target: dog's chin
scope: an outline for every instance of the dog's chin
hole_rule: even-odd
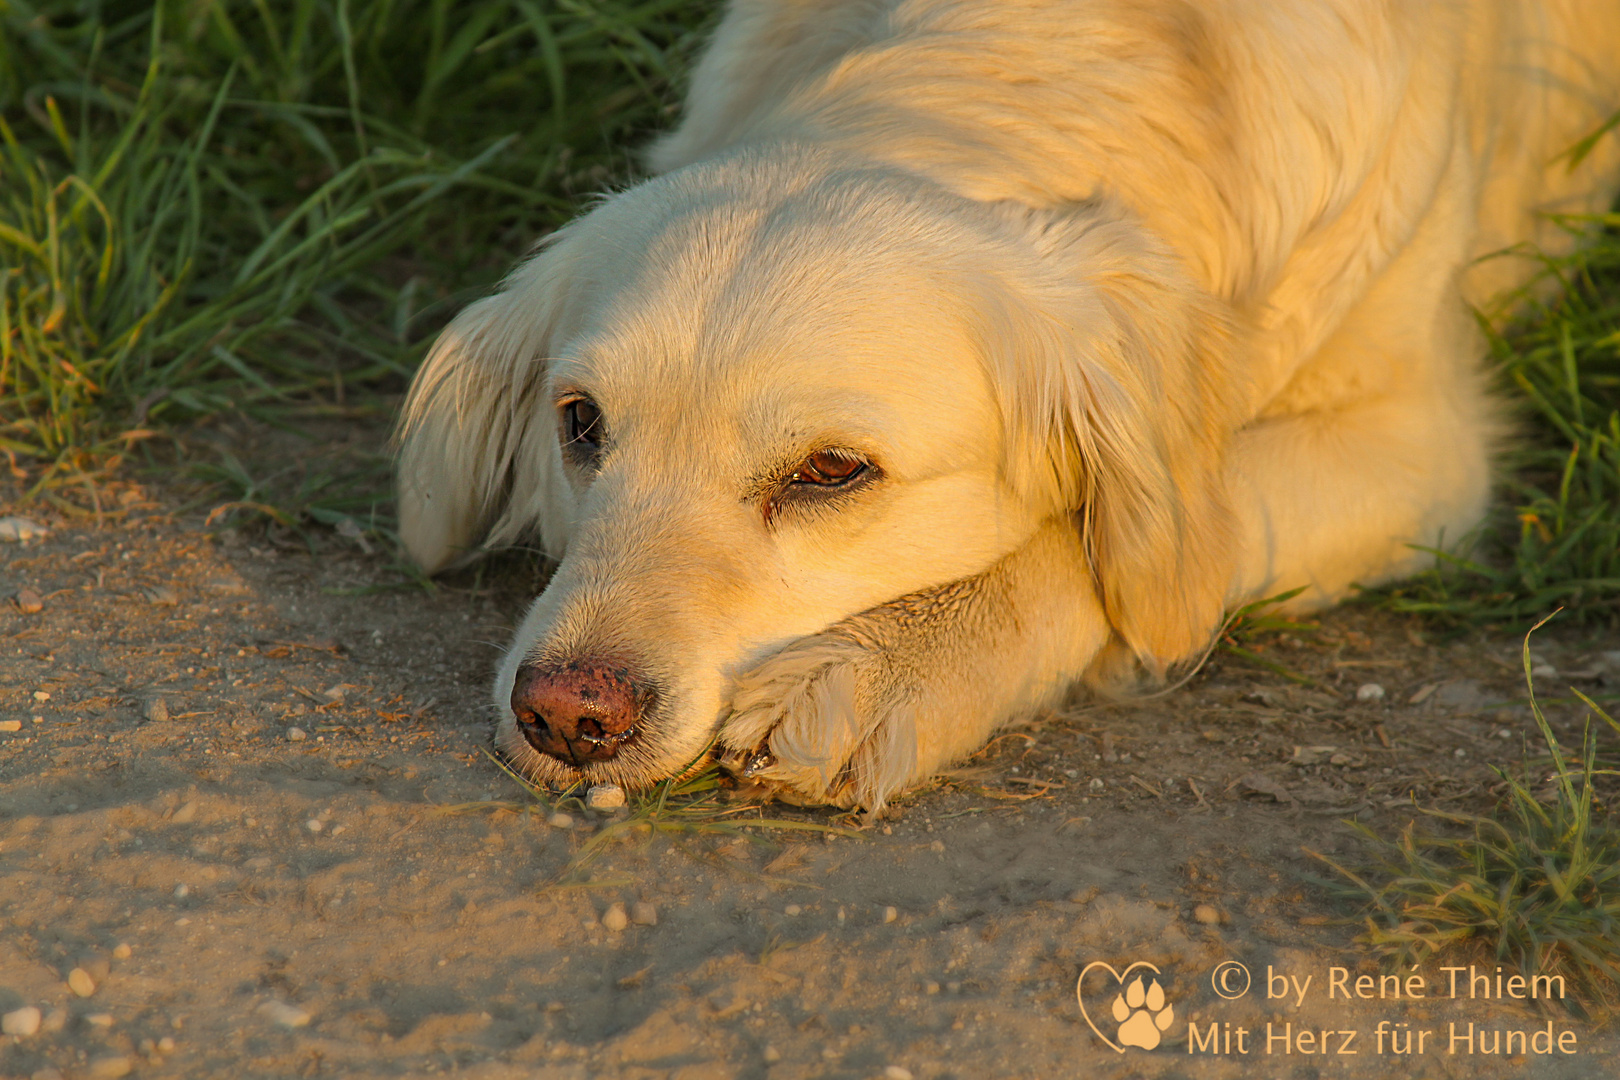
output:
[[[646,789],[672,777],[684,776],[705,768],[714,757],[713,750],[677,755],[661,753],[654,747],[638,746],[613,759],[577,767],[537,751],[528,742],[514,719],[509,716],[499,722],[494,738],[495,746],[502,758],[518,774],[537,786],[556,791],[572,788],[612,784],[630,791]]]

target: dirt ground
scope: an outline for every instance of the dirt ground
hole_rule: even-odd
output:
[[[488,758],[487,681],[531,583],[518,560],[423,591],[352,539],[324,532],[315,555],[275,531],[204,526],[204,514],[127,484],[107,493],[101,524],[11,506],[51,530],[45,540],[0,545],[0,1012],[19,1033],[0,1042],[0,1076],[41,1078],[114,1076],[588,1078],[1386,1077],[1611,1077],[1620,1040],[1561,1011],[1497,997],[1494,970],[1445,972],[1469,959],[1432,959],[1417,972],[1425,998],[1353,995],[1393,987],[1362,947],[1317,878],[1333,875],[1301,849],[1353,858],[1352,817],[1392,833],[1421,805],[1480,811],[1492,805],[1490,764],[1515,762],[1530,727],[1514,638],[1479,636],[1434,642],[1392,615],[1345,609],[1265,655],[1320,682],[1308,688],[1221,655],[1181,690],[1132,706],[1081,705],[1018,730],[855,837],[802,832],[635,834],[583,868],[577,853],[611,819],[574,806],[544,808]],[[1608,693],[1620,684],[1620,642],[1565,627],[1537,639],[1546,682]],[[1168,1013],[1131,992],[1137,961],[1157,966]],[[1231,961],[1250,972],[1247,995],[1215,992]],[[1125,979],[1093,970],[1082,1015],[1075,980],[1090,962],[1107,962]],[[1161,1045],[1115,1052],[1121,1021]],[[844,819],[774,807],[770,816],[829,825]],[[1517,1032],[1509,1053],[1484,1054],[1488,1032]],[[1577,712],[1555,706],[1554,721],[1578,745]]]

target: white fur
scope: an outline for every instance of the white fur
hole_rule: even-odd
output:
[[[734,0],[695,76],[684,119],[649,155],[660,177],[604,201],[450,326],[414,385],[401,432],[401,535],[426,569],[532,531],[562,563],[520,628],[495,685],[502,747],[540,780],[645,783],[683,767],[717,735],[727,758],[801,798],[880,807],[894,792],[980,744],[997,723],[1057,700],[1071,683],[1161,673],[1201,651],[1227,603],[1302,585],[1312,606],[1421,565],[1413,546],[1465,534],[1484,512],[1496,422],[1480,381],[1481,342],[1466,306],[1524,280],[1525,260],[1479,258],[1521,242],[1559,251],[1571,242],[1543,213],[1604,210],[1620,170],[1613,138],[1573,172],[1556,158],[1620,105],[1620,6],[1583,0],[1399,3],[1353,0]],[[505,703],[525,658],[610,658],[661,692],[637,745],[581,774],[528,749]],[[765,492],[814,449],[858,450],[883,477],[838,505],[770,516]],[[596,474],[567,463],[558,448],[560,398],[586,392],[601,406],[612,440]]]

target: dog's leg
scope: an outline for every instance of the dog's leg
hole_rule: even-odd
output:
[[[1108,642],[1109,628],[1091,581],[1077,523],[1066,519],[1050,521],[1024,546],[975,577],[916,593],[851,617],[821,633],[796,642],[740,677],[720,739],[731,767],[783,787],[788,795],[808,800],[877,809],[898,790],[977,748],[1002,721],[1055,702]]]
[[[1482,518],[1489,495],[1488,444],[1493,424],[1483,401],[1460,384],[1455,399],[1414,397],[1386,399],[1343,410],[1265,421],[1240,434],[1234,446],[1230,485],[1243,539],[1239,595],[1252,599],[1300,588],[1307,590],[1289,606],[1301,611],[1343,599],[1355,585],[1369,586],[1413,573],[1433,560],[1417,547],[1461,541]],[[1457,406],[1473,396],[1472,408]]]

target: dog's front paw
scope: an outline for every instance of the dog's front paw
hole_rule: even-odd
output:
[[[885,652],[833,632],[802,639],[738,678],[731,713],[720,730],[723,763],[735,773],[776,786],[787,801],[881,809],[888,797],[912,780],[917,768],[917,743],[912,696],[893,670]]]

